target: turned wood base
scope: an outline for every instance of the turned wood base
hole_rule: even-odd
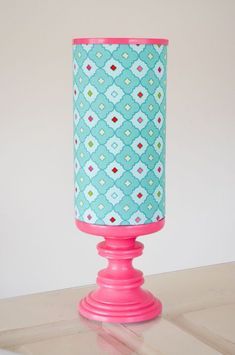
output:
[[[136,240],[140,230],[138,227],[142,227],[141,231],[143,235],[151,233],[148,226],[144,231],[143,226],[121,226],[115,227],[87,225],[87,223],[76,221],[78,228],[86,232],[93,234],[101,235],[106,239],[97,245],[98,254],[108,259],[108,267],[98,272],[97,281],[98,288],[91,292],[79,302],[78,309],[79,313],[86,318],[103,322],[122,323],[139,322],[152,319],[160,315],[162,311],[162,303],[153,294],[141,287],[144,282],[143,272],[132,267],[132,259],[141,255],[143,251],[144,245]],[[151,228],[155,227],[155,232],[164,226],[164,220],[151,224]]]

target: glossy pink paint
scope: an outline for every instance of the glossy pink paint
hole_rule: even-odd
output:
[[[79,302],[78,309],[80,314],[86,318],[98,321],[116,323],[125,323],[146,321],[154,318],[160,315],[162,311],[162,305],[159,299],[147,290],[143,289],[141,286],[144,282],[143,272],[132,267],[132,259],[141,255],[143,251],[144,245],[135,239],[139,236],[149,234],[156,232],[163,228],[164,224],[164,218],[154,223],[136,226],[116,226],[94,225],[76,220],[76,224],[79,229],[84,232],[95,235],[103,236],[106,240],[101,242],[97,245],[98,254],[108,259],[108,267],[98,272],[97,281],[98,288],[90,293]]]
[[[149,44],[164,45],[168,45],[168,39],[158,38],[74,38],[72,42],[74,45],[79,44],[130,44],[128,45],[135,44]]]

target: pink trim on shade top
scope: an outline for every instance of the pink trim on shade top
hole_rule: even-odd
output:
[[[79,44],[130,44],[128,45],[135,44],[153,44],[164,45],[168,45],[168,39],[154,38],[74,38],[72,42],[74,45]]]
[[[121,238],[132,237],[136,237],[153,233],[158,231],[162,229],[165,223],[165,218],[164,218],[156,222],[146,224],[138,225],[122,225],[118,226],[100,225],[92,224],[84,222],[79,220],[75,220],[75,223],[78,228],[79,229],[84,232],[90,234],[101,236],[117,237]]]

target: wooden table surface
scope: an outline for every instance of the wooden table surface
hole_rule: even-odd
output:
[[[114,355],[121,354],[129,355],[133,354],[190,355],[198,355],[235,354],[235,262],[156,275],[146,276],[143,287],[147,288],[160,298],[163,303],[163,313],[161,317],[153,320],[140,323],[122,324],[102,323],[88,320],[77,314],[76,305],[80,299],[96,286],[92,285],[18,297],[0,300],[0,348],[23,354],[44,355],[110,354]]]

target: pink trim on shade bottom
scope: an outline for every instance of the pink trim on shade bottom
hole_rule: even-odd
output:
[[[98,254],[108,259],[108,266],[104,269],[100,270],[96,279],[98,287],[81,300],[78,305],[78,311],[84,317],[89,319],[103,322],[120,323],[125,323],[140,322],[152,319],[160,315],[162,311],[162,304],[154,295],[140,286],[144,283],[143,273],[139,270],[134,268],[132,264],[132,259],[141,255],[144,247],[143,243],[136,241],[137,236],[152,233],[161,229],[164,225],[164,219],[157,222],[144,225],[134,226],[114,226],[94,225],[76,220],[77,227],[84,232],[103,236],[105,240],[97,244]]]
[[[151,44],[164,45],[168,45],[168,39],[158,38],[74,38],[72,42],[74,45],[81,44],[130,44],[128,45],[137,44]]]
[[[104,225],[92,224],[84,222],[79,220],[75,220],[76,227],[82,231],[89,234],[100,236],[118,237],[122,238],[131,237],[135,237],[149,234],[157,232],[163,228],[165,223],[165,218],[163,218],[156,222],[146,224],[138,225],[124,225],[114,226]]]

